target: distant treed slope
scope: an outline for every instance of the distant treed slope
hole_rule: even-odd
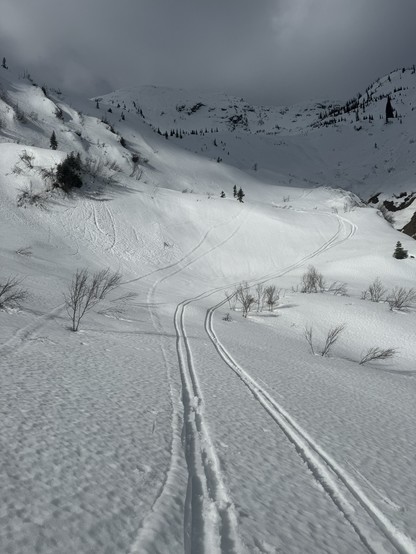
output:
[[[345,102],[324,101],[277,107],[252,105],[244,99],[225,94],[197,92],[150,86],[121,90],[83,102],[66,97],[62,92],[37,83],[27,73],[19,76],[10,69],[0,68],[0,141],[50,149],[51,134],[55,133],[58,153],[78,152],[83,156],[129,175],[140,176],[139,161],[151,157],[158,148],[151,143],[166,144],[172,157],[184,156],[183,163],[189,164],[188,152],[244,171],[264,183],[295,187],[326,186],[351,190],[366,201],[382,193],[374,207],[384,201],[384,210],[392,213],[396,228],[407,230],[414,213],[414,204],[399,210],[392,202],[402,194],[411,195],[416,189],[416,73],[413,67],[398,69],[374,82],[362,93]],[[386,125],[386,104],[390,97],[394,116]]]

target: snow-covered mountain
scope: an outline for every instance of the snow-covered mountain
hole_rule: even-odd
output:
[[[415,407],[416,242],[390,225],[377,208],[383,201],[397,228],[408,225],[414,211],[414,70],[397,71],[375,83],[348,115],[331,101],[287,108],[261,108],[232,97],[146,87],[133,91],[119,91],[91,100],[72,97],[0,66],[0,551],[12,554],[54,553],[204,554],[361,552],[410,554],[416,552]],[[71,299],[78,269],[92,273],[106,271],[121,274],[119,286],[107,294],[91,294],[98,303],[83,315],[78,332],[71,331]],[[385,100],[388,93],[399,117],[384,124]],[[399,260],[391,256],[399,239],[410,256]],[[7,285],[24,295],[14,303],[6,299]],[[315,295],[305,276],[317,275]],[[233,196],[233,187],[245,194],[241,203]]]
[[[262,107],[251,105],[243,99],[220,94],[215,95],[156,87],[143,87],[133,90],[121,90],[95,99],[103,109],[111,109],[117,117],[137,115],[153,129],[184,148],[204,156],[247,170],[255,169],[262,175],[277,174],[281,183],[298,186],[303,183],[314,185],[338,186],[354,192],[366,201],[380,193],[384,193],[382,200],[393,201],[393,195],[407,195],[416,190],[416,72],[412,67],[399,69],[374,82],[363,94],[358,94],[346,102],[327,101],[306,103],[288,107]],[[414,206],[397,219],[397,228],[402,229],[411,219],[415,211]],[[390,96],[396,117],[385,124],[385,106]]]

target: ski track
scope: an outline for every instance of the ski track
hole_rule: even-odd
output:
[[[182,384],[182,396],[184,408],[184,438],[186,458],[189,472],[184,521],[185,553],[199,552],[206,553],[222,552],[230,554],[240,552],[242,547],[238,531],[238,520],[235,508],[224,484],[217,455],[204,419],[204,402],[194,365],[184,322],[185,309],[194,299],[190,299],[179,304],[175,311],[174,322],[177,336],[176,345]]]
[[[193,361],[184,321],[186,307],[191,303],[225,290],[230,286],[238,283],[234,282],[202,293],[194,298],[186,299],[177,305],[174,316],[174,322],[176,334],[176,346],[182,385],[182,400],[184,416],[183,427],[183,439],[188,470],[188,483],[185,504],[184,531],[184,541],[185,553],[198,552],[209,554],[219,552],[230,554],[245,551],[238,532],[238,520],[234,506],[229,496],[221,474],[219,462],[204,417],[204,402]],[[262,277],[263,282],[286,273],[305,263],[322,252],[349,239],[356,232],[356,226],[337,216],[328,213],[328,217],[337,217],[338,227],[333,236],[312,253],[279,272],[274,271]],[[165,496],[172,493],[173,475],[177,470],[175,459],[176,448],[172,447],[171,462],[165,484],[155,502],[151,512],[140,531],[144,533],[146,527],[155,525],[152,521],[157,515],[162,522],[157,504],[163,505]],[[241,223],[229,236],[208,250],[192,258],[185,264],[157,280],[149,290],[148,299],[150,305],[154,304],[154,295],[157,287],[160,283],[181,271],[207,254],[220,247],[234,236],[243,223]],[[139,552],[140,539],[138,538],[131,553]],[[152,317],[156,327],[162,328],[155,312]],[[204,241],[203,239],[192,252],[199,248]],[[179,420],[178,414],[174,413],[174,419]],[[213,230],[209,229],[205,236]]]
[[[136,539],[130,549],[129,554],[164,552],[155,549],[154,538],[163,534],[163,529],[176,510],[181,507],[184,513],[183,534],[184,550],[186,554],[195,551],[189,539],[192,534],[192,525],[199,520],[199,531],[201,531],[205,520],[203,512],[206,508],[216,517],[211,501],[206,505],[199,504],[199,515],[197,519],[195,501],[191,504],[192,490],[194,500],[197,496],[195,485],[201,485],[204,481],[197,478],[187,459],[188,473],[183,484],[183,490],[187,490],[184,506],[181,491],[181,482],[184,469],[181,464],[183,456],[183,442],[187,453],[191,444],[195,435],[189,435],[187,418],[191,408],[190,403],[192,397],[186,387],[187,381],[185,374],[181,372],[182,391],[175,390],[171,370],[171,356],[168,352],[169,344],[165,345],[162,337],[161,342],[161,350],[167,370],[171,398],[172,414],[172,431],[171,458],[164,482],[155,498],[150,512],[141,522]],[[231,222],[215,225],[208,229],[196,246],[178,261],[127,282],[129,283],[137,281],[155,273],[173,269],[167,274],[162,276],[153,283],[148,292],[147,302],[154,329],[163,337],[164,329],[157,313],[154,309],[157,287],[164,281],[172,277],[211,252],[219,248],[226,242],[232,239],[248,216],[248,211],[242,209],[232,221],[244,215],[244,219],[227,237],[208,249],[199,253],[209,235],[216,229]],[[221,486],[221,493],[216,492],[220,517],[224,530],[226,525],[236,527],[237,519],[223,513],[226,507],[231,508],[231,501],[226,497],[225,488],[219,475],[217,458],[211,456],[210,460],[205,462],[206,472],[210,469],[206,466],[213,461],[216,478],[210,479],[211,485],[216,487],[215,492]],[[179,349],[179,331],[176,327],[176,317],[182,303],[175,310],[174,322],[177,333],[176,344],[176,357],[183,356]],[[211,541],[208,550],[201,549],[196,552],[212,554],[218,552]],[[238,536],[228,531],[227,541],[233,540],[233,544],[238,544]],[[232,549],[224,550],[230,553],[240,552]],[[209,493],[205,484],[205,499]],[[205,438],[209,439],[208,432],[205,430]],[[193,532],[194,542],[198,540]]]
[[[262,386],[240,365],[236,361],[219,340],[214,330],[213,319],[215,311],[225,303],[225,299],[207,310],[204,326],[207,334],[219,355],[231,370],[238,376],[254,397],[274,420],[292,444],[317,481],[325,491],[357,534],[364,545],[373,554],[380,554],[386,552],[380,541],[387,541],[401,554],[416,554],[416,546],[412,539],[395,526],[381,510],[372,502],[354,479],[325,451],[318,444],[269,393],[266,389]],[[352,224],[342,217],[336,216],[340,224],[337,233],[320,248],[300,262],[296,263],[280,272],[274,274],[274,277],[282,276],[320,253],[344,242],[356,233],[356,226]],[[379,541],[373,538],[373,530],[361,523],[355,515],[359,508],[363,509],[373,521],[381,536]],[[255,282],[262,283],[270,279],[268,274]],[[342,229],[348,232],[344,238],[339,239]],[[351,226],[349,232],[345,229],[347,225]]]

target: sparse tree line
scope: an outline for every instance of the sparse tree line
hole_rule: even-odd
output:
[[[233,187],[233,197],[242,203],[244,202],[243,199],[245,196],[245,194],[242,188],[237,189],[237,187],[235,184]],[[224,191],[222,190],[220,194],[221,199],[222,198],[226,198],[226,195]]]
[[[312,354],[324,357],[329,357],[333,347],[339,339],[346,326],[344,323],[333,327],[328,330],[321,347],[317,347],[314,339],[313,328],[312,326],[305,326],[304,331],[304,337],[308,344]],[[399,351],[395,348],[384,348],[375,346],[377,347],[371,347],[361,353],[358,363],[362,365],[371,361],[384,360],[394,357]]]
[[[170,129],[170,131],[166,130],[167,131],[161,131],[160,127],[156,127],[152,125],[150,125],[154,132],[160,135],[165,137],[165,139],[174,138],[183,139],[183,137],[187,135],[191,136],[204,136],[210,133],[218,133],[219,131],[218,127],[214,129],[212,127],[209,131],[207,128],[203,129],[193,129],[189,131],[184,130],[180,128]]]
[[[251,286],[246,282],[242,282],[232,291],[226,291],[225,295],[230,311],[240,311],[243,317],[247,318],[250,312],[260,313],[266,309],[270,312],[274,312],[279,305],[282,294],[282,290],[273,285],[266,286],[264,282]],[[366,290],[362,291],[361,299],[379,303],[384,301],[389,305],[390,311],[405,311],[416,308],[416,289],[397,286],[390,291],[384,286],[379,277],[376,277]],[[301,277],[300,283],[296,287],[292,287],[292,292],[299,292],[303,294],[326,293],[347,296],[347,287],[346,283],[336,281],[328,285],[322,274],[311,264]],[[314,355],[329,356],[334,346],[339,339],[346,327],[345,322],[329,329],[321,345],[316,343],[312,326],[305,326],[304,337],[308,344],[311,351]],[[387,348],[376,346],[372,346],[362,353],[358,362],[361,366],[371,361],[390,359],[398,353],[397,349],[392,347]],[[226,321],[233,321],[229,312],[222,318]]]
[[[85,315],[100,303],[112,292],[120,286],[122,277],[120,273],[112,271],[108,268],[91,273],[86,267],[76,270],[64,295],[65,308],[71,323],[70,329],[75,332],[79,330],[80,324]],[[10,276],[0,281],[0,310],[10,310],[21,309],[30,296],[29,291],[23,287],[23,280],[15,276]],[[116,299],[118,302],[102,313],[120,314],[123,309],[123,302],[132,295]],[[27,256],[31,256],[31,250],[26,248],[16,253]]]
[[[253,287],[246,282],[241,282],[232,292],[226,291],[225,294],[230,309],[234,311],[241,309],[242,315],[245,319],[251,310],[256,309],[257,313],[262,312],[267,308],[268,312],[273,312],[278,305],[281,295],[281,289],[277,289],[276,285],[269,285],[267,286],[263,283],[258,283]]]

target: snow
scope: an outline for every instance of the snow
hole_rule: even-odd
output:
[[[369,161],[369,149],[351,139],[361,135],[347,124],[336,128],[310,128],[317,106],[248,110],[252,127],[262,111],[269,129],[277,113],[284,119],[279,136],[222,128],[216,134],[173,140],[158,136],[140,116],[128,111],[139,93],[122,90],[100,99],[101,106],[113,105],[113,113],[105,113],[116,132],[100,121],[103,109],[50,92],[47,99],[41,89],[26,81],[1,76],[4,94],[0,106],[0,280],[16,274],[31,294],[20,310],[0,310],[0,452],[0,551],[6,553],[229,553],[416,552],[415,422],[415,310],[391,311],[387,303],[361,300],[361,294],[377,276],[389,291],[395,286],[414,287],[416,275],[415,259],[396,260],[391,256],[398,239],[415,256],[414,240],[394,230],[373,208],[365,206],[352,191]],[[206,104],[184,119],[182,129],[206,126],[208,113],[220,125],[221,108],[246,105],[241,99],[148,88],[142,92],[141,109],[156,127],[177,113],[176,105]],[[120,270],[123,284],[83,318],[79,332],[72,332],[63,297],[77,268]],[[274,284],[282,291],[276,311],[251,312],[247,318],[229,308],[226,298],[240,282]],[[83,187],[69,196],[46,187],[40,170],[55,166],[72,150],[91,166]],[[327,283],[346,282],[348,295],[300,293],[298,284],[311,263],[323,274]],[[412,180],[410,154],[399,160],[393,181],[380,173],[363,188],[392,194],[394,185]],[[400,131],[405,141],[413,121],[410,109],[402,125],[372,128],[378,142],[377,157],[396,156],[387,146]],[[396,357],[359,366],[362,353],[372,346],[397,348]],[[328,358],[318,354],[329,328],[346,324]],[[15,198],[23,187],[41,195],[41,203],[18,207]],[[14,118],[12,103],[38,116],[23,124]],[[312,326],[317,355],[312,354],[304,337],[305,326]],[[390,80],[405,81],[411,88],[413,73],[394,72]],[[218,164],[214,137],[231,155]],[[231,197],[234,184],[246,192],[244,204]],[[327,155],[332,146],[342,158],[342,170],[336,176],[337,157]],[[52,129],[57,133],[58,151],[48,149]],[[111,101],[126,103],[124,122]],[[33,156],[30,168],[21,158],[24,151]],[[56,105],[62,109],[63,121],[55,116]]]

